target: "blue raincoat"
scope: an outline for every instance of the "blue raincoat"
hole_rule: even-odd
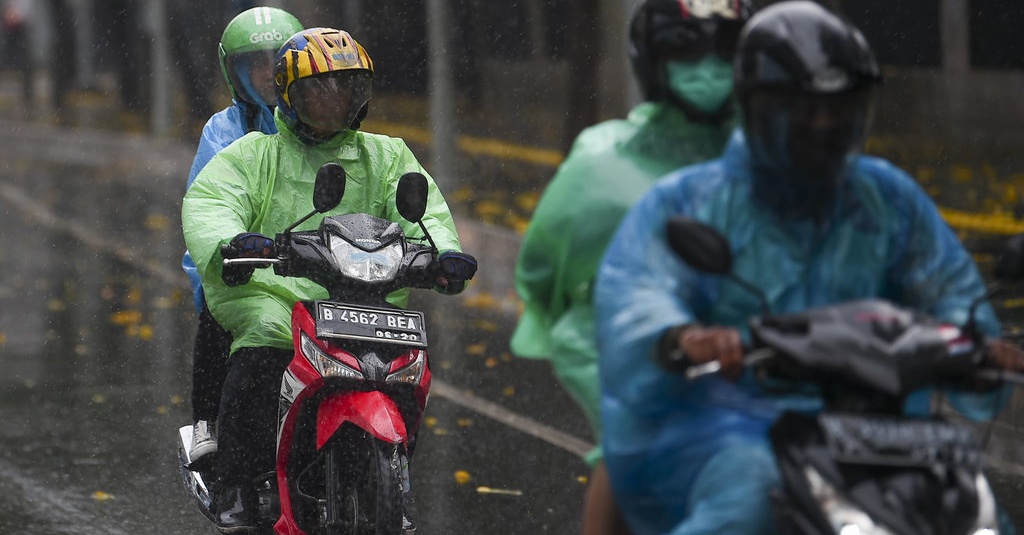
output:
[[[277,129],[271,109],[263,106],[258,106],[259,113],[255,116],[251,130],[247,126],[247,112],[255,106],[235,100],[232,105],[213,115],[204,126],[196,153],[188,178],[186,190],[190,187],[203,167],[221,150],[250,131],[258,131],[268,134],[276,133]],[[194,305],[197,313],[201,312],[204,302],[204,296],[200,276],[190,253],[186,251],[182,260],[182,267],[189,279],[193,289]]]
[[[604,257],[595,291],[602,394],[603,448],[615,495],[635,535],[717,533],[758,534],[774,532],[768,490],[779,482],[767,435],[768,428],[783,409],[814,411],[821,407],[818,399],[805,395],[781,395],[760,390],[749,373],[734,383],[713,375],[692,381],[663,370],[653,359],[658,340],[668,328],[696,322],[736,327],[747,337],[746,319],[761,312],[758,297],[721,277],[697,273],[673,255],[665,239],[665,224],[671,216],[686,215],[712,226],[729,240],[734,258],[733,272],[765,291],[774,313],[785,313],[867,297],[885,298],[960,325],[967,319],[969,305],[986,290],[973,261],[926,194],[908,175],[884,160],[857,156],[824,224],[781,218],[751,197],[752,177],[749,152],[743,134],[736,130],[722,158],[677,171],[657,183],[626,216]],[[990,417],[995,410],[993,396],[962,394],[953,399],[958,408],[973,418]],[[980,307],[978,321],[988,335],[997,335],[1000,327],[989,304]],[[929,392],[919,392],[909,404],[926,411]]]

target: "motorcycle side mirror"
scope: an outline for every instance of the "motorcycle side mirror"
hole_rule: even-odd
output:
[[[666,231],[668,243],[673,252],[686,263],[697,270],[706,273],[720,275],[727,275],[731,273],[732,267],[732,255],[728,241],[712,227],[686,217],[677,216],[669,220]]]
[[[410,172],[401,176],[398,183],[396,195],[396,206],[400,214],[407,220],[413,222],[419,222],[425,214],[428,194],[428,184],[424,175],[417,172]]]
[[[329,162],[321,166],[316,175],[313,193],[313,205],[317,213],[325,213],[337,207],[340,203],[344,193],[346,184],[346,172],[340,164]]]
[[[318,213],[325,213],[337,207],[340,203],[344,193],[346,180],[346,172],[340,164],[329,162],[321,166],[315,177],[313,193],[313,202],[314,210],[287,228],[283,232],[285,243],[289,242],[291,231],[299,225]]]
[[[1024,234],[1018,234],[1009,238],[1005,244],[1003,251],[994,269],[994,275],[996,279],[1007,281],[1019,281],[1024,279]]]
[[[400,214],[407,220],[418,224],[432,248],[436,252],[436,245],[427,230],[422,220],[425,213],[429,189],[426,177],[422,173],[410,172],[401,176],[398,183],[396,194],[396,207]]]
[[[701,272],[725,277],[756,295],[761,302],[762,312],[766,315],[770,313],[770,305],[765,292],[755,285],[733,273],[733,257],[728,240],[712,227],[687,217],[677,216],[669,220],[666,227],[666,236],[670,247],[675,254],[688,265]]]

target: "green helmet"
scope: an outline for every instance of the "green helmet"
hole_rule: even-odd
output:
[[[276,102],[273,77],[274,57],[279,47],[294,34],[304,29],[295,17],[282,9],[270,7],[255,7],[242,12],[233,18],[226,27],[221,38],[218,52],[222,69],[233,99],[264,106],[273,106]]]

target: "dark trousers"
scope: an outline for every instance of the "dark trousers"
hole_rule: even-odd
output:
[[[217,418],[222,388],[227,373],[228,359],[232,337],[212,316],[204,303],[199,319],[193,350],[192,393],[192,411],[193,421],[204,420],[212,420]]]
[[[292,351],[266,347],[239,348],[228,360],[228,371],[223,387],[218,420],[218,433],[217,472],[221,482],[232,485],[247,484],[260,475],[274,469],[278,401],[282,375],[292,356]]]

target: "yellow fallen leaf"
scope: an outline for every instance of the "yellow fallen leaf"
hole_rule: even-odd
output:
[[[172,395],[170,399],[170,402],[174,405],[178,405],[183,403],[184,402],[184,398],[182,396],[178,395]]]
[[[111,321],[116,325],[133,325],[139,323],[142,318],[141,312],[136,310],[125,310],[116,312],[111,317]]]
[[[474,326],[477,330],[489,332],[496,332],[499,328],[497,323],[493,321],[487,320],[477,320]]]
[[[584,485],[588,483],[588,476],[584,475],[577,477],[577,481],[582,484],[584,484]]]
[[[497,367],[498,363],[497,359],[491,357],[485,360],[485,366],[488,368],[492,368]]]
[[[161,405],[156,408],[156,412],[159,414],[164,415],[168,414],[169,412],[168,408],[165,406]]]
[[[469,482],[471,477],[468,471],[462,470],[457,470],[454,474],[454,479],[457,484],[465,484]]]
[[[151,340],[154,334],[154,330],[152,326],[147,324],[139,327],[138,332],[138,337],[143,340]]]
[[[463,300],[463,304],[467,307],[471,308],[486,309],[493,309],[498,307],[498,301],[491,293],[481,292],[477,294],[468,296]]]
[[[429,428],[432,428],[436,426],[438,422],[437,418],[433,416],[429,416],[424,419],[424,425]]]
[[[510,397],[515,395],[515,387],[513,386],[506,386],[503,390],[503,395]]]
[[[443,428],[434,428],[433,430],[433,434],[439,436],[445,436],[449,434],[447,430]]]
[[[101,394],[94,394],[91,399],[95,403],[102,403],[106,402],[106,396]]]
[[[92,494],[92,498],[97,501],[106,501],[114,499],[114,496],[108,493],[101,491],[96,491]]]
[[[170,224],[170,219],[163,215],[155,214],[147,217],[145,221],[145,228],[152,230],[164,230],[168,228]]]
[[[457,421],[457,425],[460,427],[468,427],[472,425],[473,423],[472,419],[468,418],[459,418]]]
[[[472,344],[466,347],[466,352],[471,355],[482,355],[486,353],[487,349],[486,344],[476,343],[477,344]]]

